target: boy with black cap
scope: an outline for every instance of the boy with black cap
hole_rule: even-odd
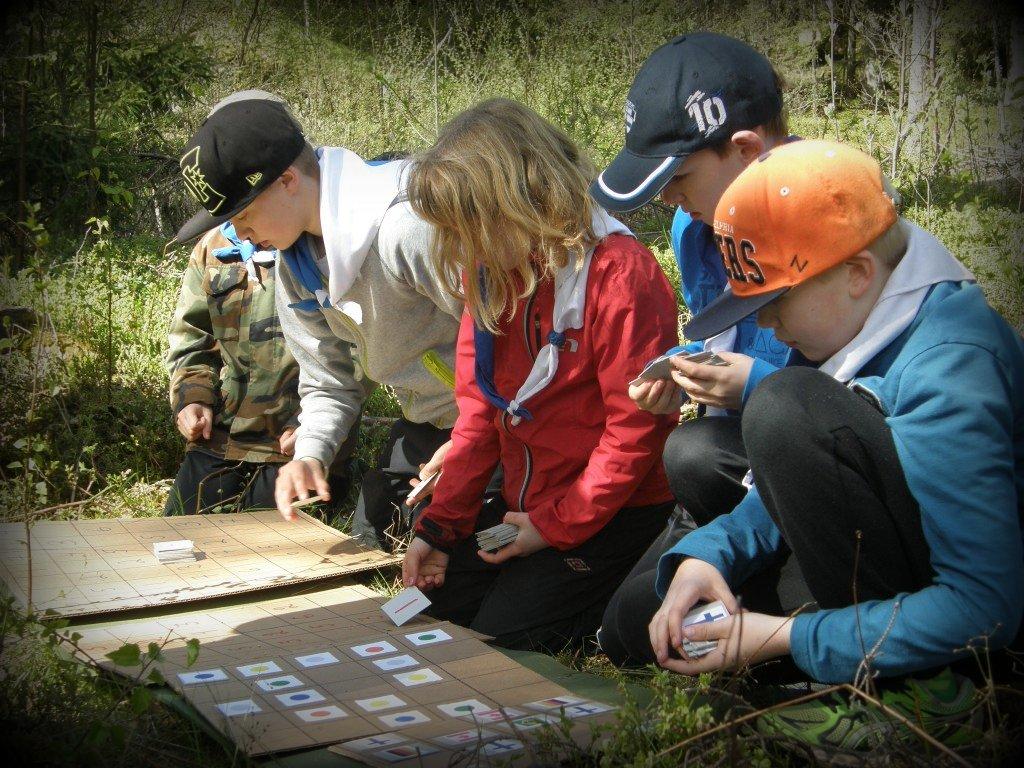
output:
[[[391,387],[401,403],[402,416],[394,425],[385,446],[383,467],[365,476],[355,516],[365,538],[376,544],[388,528],[422,463],[439,464],[456,414],[452,389],[454,345],[462,312],[462,304],[444,291],[428,257],[432,230],[411,211],[403,196],[406,162],[369,163],[344,148],[312,149],[282,100],[263,91],[242,91],[223,100],[200,127],[182,154],[181,167],[187,189],[203,207],[174,238],[183,243],[230,219],[239,239],[265,250],[276,249],[285,268],[277,270],[277,310],[282,330],[300,369],[298,388],[301,405],[293,459],[279,471],[275,494],[278,510],[289,519],[293,500],[309,498],[311,490],[329,499],[325,470],[356,423],[368,392],[379,383]]]
[[[672,224],[672,245],[681,275],[681,289],[689,310],[696,314],[722,293],[728,276],[709,222],[721,194],[746,166],[770,148],[789,141],[780,79],[767,58],[741,41],[719,34],[700,32],[678,36],[656,50],[642,66],[631,87],[625,106],[626,146],[591,186],[591,195],[610,211],[629,211],[659,196],[665,202],[678,207]],[[674,379],[631,385],[630,395],[640,408],[659,413],[677,413],[684,397],[701,405],[705,418],[687,421],[671,433],[664,449],[664,465],[679,507],[661,534],[608,605],[600,635],[601,646],[615,664],[653,661],[649,647],[640,658],[629,655],[634,612],[638,604],[653,612],[657,606],[652,590],[638,585],[637,574],[652,573],[660,555],[696,524],[702,525],[731,510],[745,494],[742,480],[749,467],[740,429],[739,408],[763,377],[787,363],[791,351],[751,317],[743,319],[714,338],[673,348]],[[707,349],[731,363],[727,366],[693,363],[677,354]],[[781,591],[779,609],[789,611],[802,604],[808,595],[796,588]],[[736,254],[736,269],[742,266],[740,254]],[[779,564],[788,577],[790,565]]]
[[[659,664],[687,675],[788,655],[807,676],[821,682],[858,682],[875,675],[898,679],[882,686],[881,701],[952,746],[970,738],[974,685],[945,666],[981,650],[1021,644],[1019,629],[1024,602],[1024,341],[987,303],[971,275],[932,235],[898,216],[876,161],[856,149],[829,141],[802,141],[774,149],[746,169],[723,194],[713,221],[725,260],[740,252],[748,270],[730,270],[730,288],[685,327],[690,338],[708,338],[750,314],[810,363],[774,372],[753,392],[743,412],[743,435],[752,470],[752,487],[736,509],[684,537],[660,559],[655,588],[665,600],[651,621],[648,635]],[[876,709],[853,706],[837,696],[776,711],[760,720],[761,729],[805,741],[820,754],[872,748],[911,737]],[[819,609],[792,617],[769,615],[745,590],[772,562],[790,551]],[[682,617],[701,601],[722,600],[734,615],[741,591],[749,613],[683,629]],[[718,641],[717,647],[701,659],[687,657],[684,641]]]
[[[768,60],[744,42],[719,34],[703,32],[678,36],[652,53],[635,78],[625,105],[626,146],[592,184],[591,195],[609,211],[629,211],[657,197],[677,208],[670,237],[680,272],[683,298],[693,314],[721,294],[728,280],[710,227],[706,222],[726,186],[764,150],[789,140],[779,77]],[[677,412],[685,396],[702,406],[708,415],[725,417],[690,422],[675,430],[665,448],[665,464],[677,501],[700,525],[729,510],[742,496],[741,480],[747,468],[736,414],[744,397],[763,376],[786,363],[790,351],[751,319],[745,319],[715,338],[678,347],[668,353],[712,350],[730,363],[729,367],[700,364],[674,357],[675,379],[632,385],[629,393],[641,408],[664,413]]]

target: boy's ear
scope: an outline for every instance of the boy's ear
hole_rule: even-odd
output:
[[[288,192],[294,192],[298,189],[299,181],[299,174],[294,166],[289,166],[278,178],[278,180]]]
[[[878,273],[878,264],[876,258],[868,250],[864,250],[847,259],[844,263],[847,273],[849,294],[854,300],[859,299],[871,288]]]
[[[764,140],[760,134],[751,130],[742,130],[734,133],[731,138],[731,142],[739,149],[741,158],[745,164],[750,164],[764,153],[766,146]]]

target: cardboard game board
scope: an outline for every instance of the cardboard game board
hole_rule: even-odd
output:
[[[130,641],[145,649],[149,642],[163,643],[165,660],[157,665],[171,686],[215,727],[251,756],[337,743],[337,751],[372,765],[389,765],[411,759],[410,765],[447,765],[455,753],[473,750],[487,761],[529,754],[528,743],[543,725],[560,722],[563,712],[574,734],[590,730],[571,726],[608,717],[613,707],[571,696],[566,690],[486,645],[475,632],[448,623],[417,617],[397,628],[379,610],[384,600],[363,586],[347,586],[261,603],[76,629],[81,635],[79,645],[89,659],[116,672],[137,677],[140,668],[119,668],[103,656]],[[195,637],[201,642],[198,661],[186,667],[186,640]]]
[[[274,510],[156,518],[38,522],[31,529],[31,588],[33,608],[40,610],[52,609],[68,617],[179,603],[350,574],[398,562],[398,558],[380,551],[367,549],[348,536],[300,512],[293,521],[286,521]],[[22,605],[28,605],[29,555],[24,526],[17,523],[0,524],[0,580]],[[160,563],[153,552],[153,543],[185,539],[193,540],[198,557],[195,562]]]

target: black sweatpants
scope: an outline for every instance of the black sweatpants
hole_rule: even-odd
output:
[[[275,508],[274,490],[278,473],[283,464],[267,462],[248,462],[225,459],[201,449],[194,449],[186,452],[165,504],[164,516],[216,512],[231,512],[261,508]],[[333,501],[343,501],[348,492],[350,479],[343,461],[336,461],[332,468],[339,470],[328,476]],[[346,442],[346,458],[351,452],[351,446]]]
[[[433,603],[426,613],[496,637],[495,643],[506,648],[543,650],[550,652],[582,648],[588,638],[595,633],[606,604],[626,574],[662,528],[673,506],[669,503],[621,509],[598,534],[572,550],[544,549],[523,558],[514,558],[500,565],[490,565],[479,558],[474,535],[459,543],[452,552],[443,587],[428,593]],[[508,507],[499,496],[485,502],[475,528],[479,531],[500,523]]]
[[[376,457],[376,466],[363,474],[360,491],[352,521],[352,533],[368,546],[379,547],[391,552],[394,542],[410,529],[413,510],[405,506],[404,502],[412,488],[410,481],[418,476],[420,465],[430,460],[438,448],[450,439],[451,430],[438,428],[430,424],[421,424],[400,418],[391,425],[387,439]]]
[[[253,508],[274,507],[274,490],[280,463],[246,462],[225,459],[200,449],[194,449],[186,452],[165,504],[164,515],[196,514],[219,511],[236,511]]]
[[[793,555],[782,568],[766,570],[733,587],[747,609],[774,614],[790,613],[808,601],[822,608],[844,607],[858,600],[889,599],[899,592],[920,590],[931,582],[932,571],[917,504],[909,491],[888,425],[871,398],[853,391],[813,368],[794,368],[781,370],[760,384],[747,403],[742,418],[742,438],[759,493]],[[600,639],[605,650],[616,663],[653,661],[646,627],[661,603],[653,593],[656,559],[675,542],[665,536],[660,553],[649,552],[613,598],[605,615]],[[674,541],[687,533],[679,530]]]

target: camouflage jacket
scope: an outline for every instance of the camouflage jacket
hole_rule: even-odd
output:
[[[278,451],[278,440],[285,428],[298,426],[298,365],[286,347],[275,308],[275,267],[255,266],[261,282],[254,284],[241,260],[224,263],[212,255],[214,249],[231,245],[218,228],[206,234],[195,247],[189,260],[169,334],[169,349],[166,360],[170,376],[170,401],[174,417],[187,405],[200,402],[214,410],[214,427],[210,441],[189,442],[188,449],[201,448],[231,460],[258,462],[284,462],[290,459]]]

